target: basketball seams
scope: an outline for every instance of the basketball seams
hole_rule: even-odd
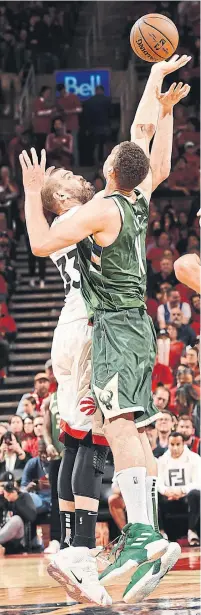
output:
[[[176,26],[172,20],[162,14],[154,15],[156,14],[148,14],[146,15],[141,17],[140,20],[143,19],[143,20],[149,18],[147,19],[151,19],[155,20],[158,19],[163,20],[167,22],[172,26],[174,26],[175,29],[178,34],[178,30]],[[151,25],[153,24],[148,24]]]
[[[132,27],[130,35],[130,42],[134,52],[143,60],[150,62],[160,62],[166,60],[171,57],[176,50],[179,40],[179,34],[176,25],[167,17],[159,14],[149,13],[139,18]],[[161,52],[162,56],[158,53]],[[153,34],[155,30],[156,34]],[[156,49],[153,49],[155,45]]]
[[[161,36],[165,37],[171,46],[172,46],[173,50],[175,50],[175,47],[174,46],[167,36],[167,35],[162,32],[157,28],[153,25],[148,23],[144,20],[143,19],[143,23],[151,28],[155,29],[155,30],[161,34]]]
[[[144,34],[143,34],[139,25],[138,26],[141,36],[144,40],[147,45],[150,49],[152,53],[153,54],[159,58],[160,60],[164,60],[164,57],[162,57],[154,50],[152,48],[149,44],[145,38]],[[143,23],[147,23],[145,22],[143,21]],[[148,25],[150,24],[145,24]],[[154,26],[149,26],[152,27]]]

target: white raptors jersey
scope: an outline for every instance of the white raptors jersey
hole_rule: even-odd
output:
[[[65,298],[65,304],[63,309],[62,309],[58,324],[65,324],[83,318],[87,318],[87,312],[80,288],[80,273],[77,249],[76,245],[72,245],[51,254],[50,257],[59,271],[64,284]],[[66,218],[70,218],[80,207],[76,206],[56,218],[53,222],[52,226],[62,223]]]

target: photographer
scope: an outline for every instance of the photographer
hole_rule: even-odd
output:
[[[47,458],[46,446],[44,441],[41,437],[38,444],[38,456],[29,460],[23,472],[21,486],[24,491],[30,492],[31,497],[36,507],[38,513],[45,513],[50,511],[51,505],[51,493],[49,479],[49,462]]]
[[[23,493],[16,485],[13,474],[9,472],[5,472],[1,477],[0,488],[0,555],[4,555],[5,553],[15,553],[21,551],[25,545],[25,523],[35,521],[36,517],[36,508],[29,493]]]
[[[6,471],[13,472],[18,471],[18,475],[23,470],[27,462],[30,458],[29,454],[23,451],[19,440],[17,436],[10,431],[6,431],[4,435],[1,437],[0,444],[0,478],[2,473]]]

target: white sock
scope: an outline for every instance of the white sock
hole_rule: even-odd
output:
[[[159,531],[158,524],[158,496],[157,489],[156,485],[157,477],[151,476],[146,476],[146,486],[147,506],[147,510],[148,514],[149,522],[156,531]]]
[[[117,473],[117,479],[121,493],[125,503],[127,512],[128,523],[142,523],[148,525],[150,525],[147,512],[146,487],[145,479],[146,475],[146,467],[134,467],[122,470]]]

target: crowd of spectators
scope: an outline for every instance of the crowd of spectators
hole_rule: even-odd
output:
[[[148,279],[146,301],[148,313],[153,319],[157,337],[157,354],[152,383],[155,404],[164,415],[146,429],[152,449],[158,461],[159,473],[159,509],[160,529],[171,537],[171,524],[167,521],[172,516],[186,515],[185,533],[191,546],[199,544],[198,527],[199,516],[198,495],[200,488],[200,375],[198,366],[200,309],[200,296],[178,282],[174,272],[174,262],[182,254],[199,253],[200,243],[199,222],[197,216],[199,205],[199,184],[198,177],[200,161],[199,142],[199,89],[197,85],[199,66],[199,34],[197,30],[197,2],[193,2],[190,13],[186,13],[186,2],[160,2],[163,12],[172,17],[172,4],[178,12],[183,35],[187,35],[188,45],[183,51],[192,55],[191,67],[180,72],[178,78],[191,84],[191,97],[177,106],[175,112],[172,172],[168,180],[154,193],[150,206],[150,215],[147,239],[147,257]],[[16,133],[7,146],[1,140],[0,147],[0,387],[6,379],[10,345],[16,339],[16,325],[10,313],[12,296],[18,282],[18,272],[16,268],[16,246],[23,233],[26,240],[31,287],[35,285],[36,258],[32,255],[25,226],[21,178],[18,158],[20,153],[35,143],[38,153],[44,145],[47,150],[48,164],[70,168],[79,161],[78,132],[82,105],[78,97],[65,92],[64,85],[60,84],[53,105],[50,88],[44,85],[33,103],[32,116],[32,132],[16,124]],[[58,516],[55,493],[55,483],[59,467],[61,450],[60,443],[56,445],[47,429],[46,417],[50,415],[50,394],[55,395],[57,386],[49,360],[43,372],[35,375],[32,389],[20,400],[16,414],[8,423],[0,422],[0,546],[17,540],[17,546],[27,544],[26,526],[30,522],[34,528],[31,535],[32,546],[37,545],[36,520],[41,513],[51,514],[51,539],[58,539],[60,530],[54,531],[55,521]],[[60,31],[61,21],[68,13],[68,2],[65,11],[59,6],[56,14],[54,3],[48,3],[47,12],[42,16],[42,3],[27,2],[23,15],[0,3],[1,43],[5,51],[2,69],[7,70],[13,51],[13,40],[18,42],[15,63],[28,51],[37,71],[49,62],[45,41],[40,53],[34,53],[42,32],[47,32],[43,39]],[[84,111],[91,137],[91,145],[97,164],[93,180],[97,192],[105,187],[101,164],[104,159],[110,125],[111,103],[104,95],[103,89],[99,88],[95,96],[90,99]],[[113,492],[109,499],[109,510],[118,527],[122,528],[126,520],[125,507],[114,478]],[[40,288],[45,286],[45,259],[39,259]],[[9,514],[11,509],[18,522],[10,523]],[[55,65],[57,61],[56,46],[52,47]],[[38,7],[37,15],[31,14],[33,4]],[[25,506],[28,512],[23,517],[22,510]],[[103,118],[100,122],[100,107]],[[26,507],[23,498],[26,494]],[[19,23],[21,27],[18,39]]]
[[[67,65],[68,63],[68,51],[72,41],[72,37],[81,2],[52,2],[28,1],[26,2],[1,2],[0,9],[0,68],[5,73],[18,74],[28,62],[33,63],[36,71],[40,73],[46,73]]]

